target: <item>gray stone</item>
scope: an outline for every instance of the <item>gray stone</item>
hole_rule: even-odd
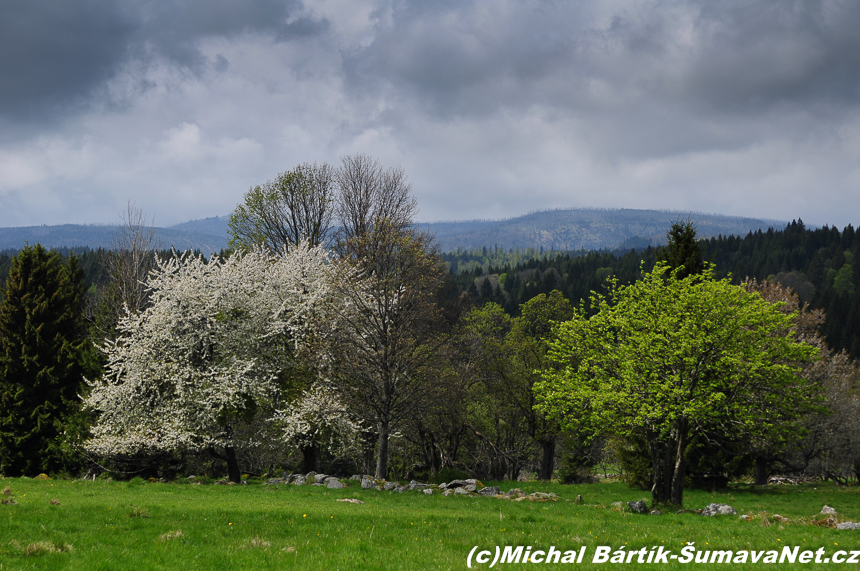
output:
[[[394,491],[398,493],[402,493],[406,491],[407,490],[406,487],[397,485],[394,489]]]
[[[477,486],[474,484],[466,484],[468,485],[464,486],[465,489],[470,492],[476,492],[477,490]]]
[[[651,510],[650,515],[654,515],[658,516],[662,514],[661,513],[659,510]]]
[[[501,489],[497,486],[490,486],[482,489],[477,493],[483,496],[493,496],[501,494]]]
[[[820,513],[823,514],[836,515],[837,511],[832,507],[825,505],[822,509]]]
[[[429,488],[427,488],[423,490],[423,493],[426,495],[433,495],[433,489]]]
[[[283,478],[270,478],[266,483],[266,484],[271,485],[277,484],[281,484],[285,483],[285,482]]]
[[[841,530],[855,530],[860,529],[860,523],[852,522],[846,522],[837,524],[836,529]]]
[[[702,516],[711,517],[718,515],[738,515],[736,510],[730,505],[724,504],[711,503],[703,509],[701,514]]]
[[[615,510],[621,510],[623,507],[623,502],[619,501],[615,502],[614,502],[609,506]]]
[[[470,482],[469,482],[465,480],[453,480],[447,484],[446,487],[448,489],[460,487],[464,487],[470,484]],[[473,482],[472,482],[473,485],[475,483]]]
[[[626,503],[631,512],[641,514],[645,514],[649,512],[647,505],[643,500],[636,501],[630,501]]]
[[[374,488],[377,486],[373,479],[367,478],[363,478],[361,481],[361,485],[362,489],[367,489]]]
[[[303,485],[306,483],[306,479],[303,475],[298,475],[292,484],[297,485]]]
[[[535,492],[531,494],[530,493],[529,498],[540,500],[558,499],[558,495],[554,493],[539,492]]]
[[[395,482],[385,482],[383,486],[383,489],[387,491],[393,490],[397,487],[397,483]]]
[[[448,496],[452,495],[455,493],[453,489],[445,489],[442,493],[442,495],[447,497]]]
[[[349,477],[350,482],[351,481],[360,481],[364,478],[363,477],[362,475],[353,475]]]
[[[345,486],[340,481],[335,478],[329,478],[327,481],[326,487],[329,489],[343,489]]]
[[[509,497],[521,497],[525,496],[524,492],[521,489],[517,488],[513,488],[509,490],[509,491],[506,495]]]
[[[456,495],[469,495],[469,491],[464,487],[458,487],[454,489],[455,496]]]

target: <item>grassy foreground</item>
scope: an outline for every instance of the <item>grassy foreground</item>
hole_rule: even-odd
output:
[[[747,523],[734,516],[706,518],[693,514],[645,516],[613,511],[610,503],[647,498],[647,494],[620,484],[569,486],[535,483],[515,484],[526,492],[547,491],[561,495],[557,502],[515,502],[488,497],[429,497],[417,492],[396,493],[362,489],[353,481],[350,489],[336,490],[305,486],[225,486],[131,482],[0,479],[0,488],[8,487],[7,504],[0,504],[0,569],[160,570],[371,569],[465,569],[469,552],[478,545],[478,551],[522,545],[547,551],[551,545],[562,552],[588,546],[582,565],[549,565],[553,567],[598,568],[590,562],[597,546],[632,549],[661,545],[677,554],[686,542],[695,542],[697,549],[742,550],[780,550],[787,545],[803,549],[860,550],[860,531],[841,531],[811,524],[825,503],[838,509],[840,521],[860,521],[860,491],[826,485],[751,489],[743,486],[721,493],[689,491],[684,495],[687,509],[701,508],[712,502],[727,503],[755,518]],[[847,565],[799,564],[769,567],[813,566],[822,569]],[[725,568],[720,563],[694,565],[696,569]],[[643,565],[650,568],[685,567],[670,560],[668,565]],[[358,498],[365,504],[337,502],[341,498]],[[573,499],[581,493],[586,505],[577,505]],[[772,514],[786,516],[789,522],[779,522]],[[489,568],[489,564],[473,563],[472,568]],[[762,562],[731,567],[760,567]],[[519,567],[511,564],[497,564],[495,568]],[[498,483],[505,492],[512,483]]]

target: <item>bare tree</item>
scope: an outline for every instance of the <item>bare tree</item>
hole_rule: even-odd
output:
[[[365,242],[357,239],[369,234],[377,223],[384,220],[390,230],[403,231],[410,227],[417,212],[417,202],[411,195],[411,186],[407,181],[404,171],[400,168],[383,169],[378,161],[362,154],[343,157],[341,166],[335,173],[339,194],[336,212],[340,226],[338,233],[338,247],[343,255],[349,249],[354,255],[355,247]]]
[[[146,215],[144,211],[129,200],[126,209],[121,215],[122,223],[118,228],[113,238],[110,249],[105,259],[105,269],[108,279],[99,290],[91,316],[95,322],[102,338],[110,338],[114,336],[115,328],[119,320],[126,312],[139,313],[145,309],[149,300],[149,292],[145,284],[150,271],[155,268],[155,252],[158,246],[153,222]]]
[[[334,169],[326,163],[320,165],[303,163],[291,171],[282,173],[274,180],[251,188],[245,194],[243,203],[236,207],[229,220],[230,243],[235,247],[249,249],[257,245],[263,245],[272,251],[280,251],[284,248],[290,249],[303,240],[308,240],[312,246],[321,245],[328,246],[332,239],[332,222],[334,210]]]

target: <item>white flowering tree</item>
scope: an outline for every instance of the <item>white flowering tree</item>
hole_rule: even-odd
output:
[[[324,249],[304,244],[276,257],[260,250],[231,256],[222,261],[184,254],[159,264],[147,283],[152,293],[152,306],[139,314],[128,313],[119,323],[119,337],[102,347],[109,361],[102,379],[89,383],[91,390],[84,403],[99,416],[91,439],[84,445],[90,452],[104,456],[123,456],[180,450],[207,451],[226,462],[230,479],[238,482],[240,474],[236,456],[237,447],[255,444],[237,437],[237,428],[254,420],[271,419],[279,402],[282,380],[288,377],[297,353],[322,323],[330,320],[332,283],[339,278],[339,267]]]
[[[331,451],[342,455],[357,451],[356,443],[361,427],[359,422],[354,421],[344,405],[337,391],[324,381],[317,381],[284,409],[276,412],[275,420],[282,432],[282,437],[285,442],[300,449],[304,455],[302,473],[319,470],[320,445],[325,446]]]

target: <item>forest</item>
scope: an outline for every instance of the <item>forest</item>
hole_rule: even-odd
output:
[[[853,227],[809,229],[798,219],[784,228],[698,240],[695,222],[679,219],[668,227],[665,247],[608,251],[477,248],[440,253],[433,236],[413,223],[417,206],[404,172],[357,154],[336,166],[303,164],[247,191],[229,219],[230,247],[211,257],[160,250],[143,213],[130,206],[113,249],[45,249],[37,244],[0,254],[0,472],[9,475],[53,474],[174,477],[189,473],[225,474],[236,483],[243,475],[294,471],[431,481],[466,475],[497,480],[527,478],[582,484],[612,472],[652,493],[656,503],[682,504],[684,487],[714,487],[742,477],[763,485],[772,473],[794,473],[846,483],[860,478],[860,408],[855,360],[860,352],[860,291],[855,261],[860,240]]]

